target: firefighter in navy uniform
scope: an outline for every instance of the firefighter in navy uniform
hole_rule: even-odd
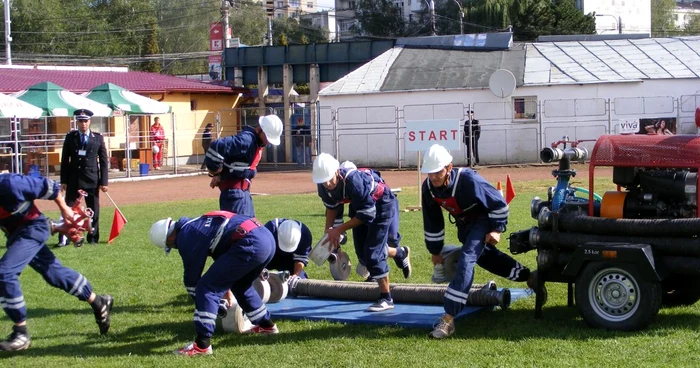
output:
[[[455,330],[453,319],[467,304],[467,294],[472,284],[474,275],[474,266],[477,264],[488,271],[513,281],[528,281],[528,286],[534,286],[534,273],[511,257],[503,253],[496,248],[502,233],[505,232],[509,213],[509,208],[502,196],[491,184],[473,170],[465,168],[453,168],[452,157],[444,147],[434,144],[425,154],[421,171],[429,175],[422,185],[422,208],[426,246],[431,254],[431,259],[434,265],[442,264],[443,260],[441,254],[445,237],[445,226],[442,208],[448,211],[458,230],[458,238],[462,245],[454,277],[450,282],[444,297],[445,313],[430,335],[434,338],[444,338],[453,334]]]
[[[27,310],[18,277],[27,265],[42,275],[45,281],[54,287],[59,288],[83,301],[87,301],[92,307],[101,334],[106,334],[110,327],[113,298],[108,295],[95,295],[91,283],[82,275],[76,271],[62,265],[46,244],[50,234],[49,224],[47,219],[38,209],[34,203],[36,199],[52,200],[56,203],[64,219],[72,219],[74,214],[65,201],[57,183],[45,177],[38,178],[16,174],[0,174],[0,225],[7,239],[7,249],[0,259],[0,303],[8,317],[14,324],[11,334],[8,339],[0,343],[0,350],[14,351],[27,349],[30,345],[30,337],[26,326]]]
[[[257,172],[257,166],[261,158],[263,148],[269,144],[276,146],[280,144],[280,138],[283,128],[281,120],[276,115],[269,115],[259,118],[259,127],[244,127],[242,131],[235,135],[218,139],[211,143],[205,155],[204,163],[212,179],[210,183],[211,188],[219,187],[221,192],[219,198],[220,210],[232,212],[253,217],[255,214],[251,196],[249,190],[251,183]]]
[[[297,276],[304,279],[309,278],[303,269],[307,266],[309,260],[308,256],[312,248],[312,235],[310,229],[304,224],[295,220],[279,218],[266,222],[265,226],[273,235],[277,245],[274,256],[267,266],[269,270],[287,271],[293,276]]]
[[[371,278],[379,283],[380,299],[368,308],[367,312],[377,312],[393,309],[394,305],[390,292],[389,269],[387,262],[388,252],[387,242],[391,225],[397,215],[395,195],[377,172],[368,169],[363,170],[340,168],[339,162],[328,153],[321,153],[313,163],[312,178],[317,185],[318,193],[326,208],[326,216],[325,227],[332,250],[338,248],[341,234],[352,229],[356,254],[360,263],[366,267]],[[345,202],[349,202],[350,206],[349,210],[350,220],[338,226],[333,226],[337,216],[337,209]],[[408,258],[408,254],[403,247],[397,247],[396,259]]]
[[[82,189],[87,193],[86,206],[92,210],[94,214],[92,219],[93,229],[88,232],[87,239],[88,244],[95,244],[99,242],[99,191],[108,192],[108,158],[103,135],[90,130],[90,119],[93,114],[90,110],[84,109],[75,110],[74,117],[79,128],[68,133],[64,140],[61,158],[61,187],[65,192],[65,198],[68,205],[72,207],[78,196],[78,191]],[[64,246],[68,243],[65,236],[59,235],[59,246]]]
[[[245,333],[276,334],[278,330],[260,297],[253,287],[253,282],[261,273],[275,253],[275,241],[273,236],[256,218],[224,211],[214,211],[193,219],[184,217],[177,221],[166,219],[160,220],[153,224],[150,230],[150,238],[153,243],[167,252],[172,248],[177,249],[183,261],[184,271],[184,285],[187,292],[195,301],[194,322],[196,334],[195,341],[175,351],[176,354],[188,356],[212,354],[211,339],[215,329],[220,300],[225,296],[232,306],[231,293],[254,326]],[[210,256],[215,260],[203,275],[207,260]]]

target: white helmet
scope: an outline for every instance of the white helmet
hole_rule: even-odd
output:
[[[261,128],[267,137],[267,140],[272,144],[276,146],[280,144],[280,137],[282,133],[283,129],[283,124],[279,117],[275,115],[267,115],[259,118],[259,124]]]
[[[422,165],[421,172],[426,174],[431,173],[437,172],[441,170],[452,162],[453,158],[446,148],[438,144],[434,144],[425,153]]]
[[[332,179],[336,173],[339,168],[339,162],[334,157],[326,153],[322,153],[317,156],[313,163],[312,176],[313,182],[319,184],[324,183]]]
[[[278,229],[278,244],[281,250],[289,253],[294,252],[297,248],[300,242],[302,229],[301,225],[298,221],[290,220],[286,220],[281,223]]]
[[[352,169],[357,170],[357,166],[352,162],[348,160],[347,160],[343,162],[341,162],[339,167],[343,169]]]
[[[166,244],[167,237],[171,234],[174,229],[175,223],[170,218],[166,218],[168,219],[163,219],[156,222],[151,226],[150,233],[150,239],[153,244],[164,250],[168,248]]]

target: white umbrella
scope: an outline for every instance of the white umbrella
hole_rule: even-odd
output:
[[[11,96],[0,93],[0,117],[8,117],[31,118],[38,118],[42,116],[43,110],[40,108],[18,99]]]

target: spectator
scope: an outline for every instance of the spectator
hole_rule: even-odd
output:
[[[164,130],[161,124],[160,125],[159,117],[155,117],[154,122],[150,129],[152,145],[153,159],[153,166],[154,170],[159,170],[162,166],[163,149],[165,137]]]

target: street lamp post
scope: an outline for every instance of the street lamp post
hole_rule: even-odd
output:
[[[454,0],[456,4],[457,4],[459,8],[460,22],[460,34],[464,35],[463,24],[463,19],[464,15],[463,10],[461,3],[457,0]]]

